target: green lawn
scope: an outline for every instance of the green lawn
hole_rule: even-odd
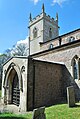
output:
[[[24,114],[18,114],[20,115],[16,114],[6,113],[2,114],[0,114],[0,119],[32,119],[32,113],[26,114],[22,115]]]
[[[79,106],[80,102],[78,105],[78,106],[72,108],[68,108],[68,105],[66,104],[55,105],[45,109],[47,110],[45,111],[46,115],[46,119],[80,119],[80,104]],[[11,113],[7,114],[8,113],[4,114],[0,114],[0,119],[32,119],[32,113],[21,115],[9,114]]]
[[[61,105],[57,105],[47,108],[46,111],[46,115],[47,119],[80,119],[80,106],[79,105],[75,106],[77,107],[69,108],[67,104],[59,104]]]

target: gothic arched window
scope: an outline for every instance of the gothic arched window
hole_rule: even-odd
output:
[[[33,30],[33,38],[36,38],[37,36],[37,30],[36,26]]]
[[[78,63],[75,59],[74,61],[73,68],[74,79],[78,79]]]
[[[49,45],[49,49],[52,49],[54,47],[52,43]]]
[[[73,77],[75,79],[80,79],[80,61],[77,55],[76,54],[72,60],[71,66],[72,64]]]
[[[52,29],[50,27],[49,32],[49,37],[52,38]]]
[[[70,41],[68,42],[71,42],[75,40],[75,37],[72,36],[71,37],[70,36],[68,40]]]

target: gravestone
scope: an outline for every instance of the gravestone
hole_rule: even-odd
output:
[[[75,98],[74,87],[73,86],[69,86],[68,88],[67,86],[67,96],[68,106],[70,107],[74,107],[75,105]]]
[[[41,107],[33,110],[33,115],[32,119],[46,119],[45,111],[45,107]]]

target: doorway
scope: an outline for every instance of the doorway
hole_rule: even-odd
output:
[[[17,73],[16,72],[13,78],[12,85],[12,104],[19,106],[20,102],[20,92],[19,85],[19,81]]]

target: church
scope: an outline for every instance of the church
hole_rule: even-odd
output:
[[[50,16],[45,13],[45,8],[43,3],[42,7],[42,11],[41,14],[40,14],[34,18],[33,19],[31,14],[30,13],[29,24],[29,56],[27,56],[13,57],[3,64],[3,68],[2,89],[2,100],[3,104],[8,105],[15,105],[17,106],[19,111],[25,111],[23,112],[34,110],[32,109],[37,108],[43,106],[49,106],[60,103],[65,100],[66,100],[66,88],[69,86],[74,86],[75,92],[75,96],[76,100],[80,100],[80,29],[77,29],[68,33],[59,36],[58,15],[58,13],[56,13],[56,17],[55,19],[50,17]]]

